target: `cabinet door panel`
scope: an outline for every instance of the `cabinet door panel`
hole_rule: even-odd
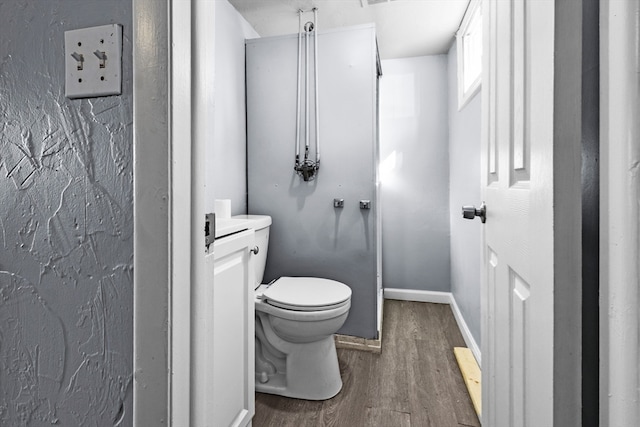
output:
[[[213,338],[214,342],[213,349],[213,425],[228,426],[244,426],[249,424],[254,414],[254,320],[253,288],[254,276],[250,250],[253,244],[254,238],[253,231],[247,231],[217,240],[214,244],[214,253],[206,256],[207,276],[213,278]]]

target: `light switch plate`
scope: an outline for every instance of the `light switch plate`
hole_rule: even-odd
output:
[[[122,27],[119,23],[95,27],[65,31],[65,95],[69,98],[82,98],[121,94],[121,85]]]

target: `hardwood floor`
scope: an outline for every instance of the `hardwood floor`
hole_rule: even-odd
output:
[[[454,357],[453,346],[466,346],[448,305],[389,300],[385,300],[382,353],[378,354],[338,348],[338,355],[344,387],[339,394],[331,399],[319,402],[293,399],[272,395],[256,393],[256,412],[253,422],[253,427],[318,427],[322,426],[351,427],[369,426],[374,427],[437,427],[480,426]]]

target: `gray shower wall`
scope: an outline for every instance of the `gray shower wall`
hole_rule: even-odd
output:
[[[130,1],[106,0],[25,0],[0,2],[0,387],[0,426],[34,425],[132,425],[132,234],[133,178],[132,137],[132,6]],[[66,99],[64,95],[64,30],[116,23],[123,25],[123,92],[121,96],[76,100]]]
[[[318,35],[321,167],[315,181],[305,182],[294,173],[295,149],[297,35],[247,40],[248,189],[248,213],[271,215],[273,220],[264,282],[282,276],[314,276],[338,280],[350,286],[353,292],[349,317],[339,333],[373,339],[377,332],[377,259],[376,218],[379,209],[376,199],[377,130],[376,119],[376,86],[377,72],[375,28],[370,25],[322,32]],[[360,210],[358,200],[372,200],[372,210]],[[333,198],[344,198],[344,208],[333,208]]]

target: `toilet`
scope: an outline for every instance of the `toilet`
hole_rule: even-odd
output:
[[[308,400],[322,400],[331,398],[341,390],[342,386],[333,334],[344,324],[350,310],[351,290],[347,285],[333,280],[311,277],[281,277],[267,284],[262,284],[267,254],[271,217],[259,215],[242,215],[233,217],[247,220],[250,228],[254,229],[257,249],[254,264],[256,282],[255,293],[255,390],[260,392]]]

